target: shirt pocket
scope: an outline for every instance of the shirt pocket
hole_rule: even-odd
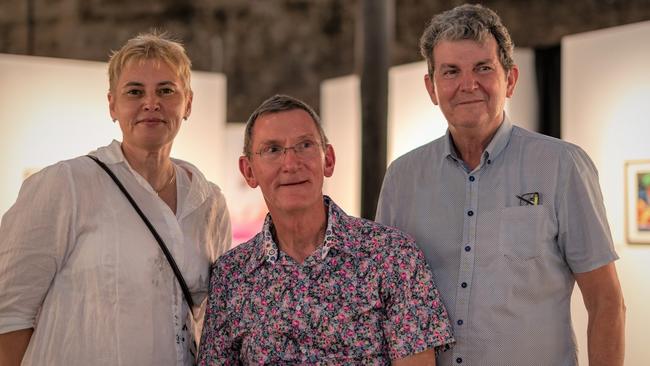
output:
[[[513,261],[522,262],[534,260],[542,254],[543,240],[547,222],[544,205],[526,206],[510,207],[503,209],[501,217],[499,232],[499,247],[502,255],[507,259]]]

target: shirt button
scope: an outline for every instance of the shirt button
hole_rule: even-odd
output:
[[[467,212],[468,216],[473,216],[474,212],[471,210]]]
[[[466,288],[468,284],[466,282],[462,282],[461,285],[462,288]]]
[[[458,357],[457,359],[456,357],[456,363],[460,364],[460,362],[461,364],[463,360],[461,359],[463,358]]]
[[[469,179],[472,183],[473,182],[475,181],[475,177],[474,176],[470,176]]]
[[[464,250],[467,252],[471,251],[471,246],[467,245],[468,246],[465,246]]]
[[[464,325],[462,324],[464,323],[462,319],[458,319],[460,320],[457,320],[457,323],[460,327],[460,325]]]
[[[301,305],[296,305],[295,309],[297,310],[295,311],[300,311],[301,309]]]

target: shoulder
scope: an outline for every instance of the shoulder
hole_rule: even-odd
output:
[[[560,165],[566,169],[576,169],[580,171],[596,169],[591,159],[585,151],[579,146],[569,142],[525,129],[517,126],[513,126],[512,139],[514,144],[519,144],[529,152],[527,155],[534,159],[543,159],[554,158],[560,160]]]
[[[511,140],[512,138],[514,143],[520,143],[532,148],[538,148],[551,150],[565,156],[569,155],[582,154],[586,155],[583,149],[572,143],[536,132],[528,130],[518,126],[513,126]]]
[[[432,157],[441,156],[444,152],[447,135],[440,136],[441,137],[408,152],[394,160],[389,166],[389,170],[394,172],[406,170],[417,169],[424,165],[430,164]]]
[[[346,216],[344,220],[344,224],[338,235],[342,236],[342,240],[350,250],[361,250],[370,254],[381,253],[390,256],[410,252],[419,253],[420,251],[412,237],[396,228],[358,217]]]
[[[97,174],[92,168],[94,164],[97,168],[97,172],[101,170],[91,159],[85,156],[81,156],[72,159],[64,160],[48,166],[36,172],[25,179],[24,185],[42,184],[46,184],[51,187],[60,184],[78,184],[84,182],[84,178],[90,175]]]
[[[244,274],[249,265],[253,262],[259,260],[258,255],[260,254],[260,250],[262,235],[259,233],[248,241],[230,249],[225,253],[219,257],[213,266],[213,270],[222,273],[229,273],[233,276],[239,277]],[[232,278],[228,281],[232,281]]]
[[[199,191],[203,192],[203,193],[216,199],[225,201],[225,198],[221,189],[218,185],[208,180],[198,167],[187,161],[181,159],[173,158],[172,159],[173,162],[180,167],[190,174],[192,181],[198,183]]]

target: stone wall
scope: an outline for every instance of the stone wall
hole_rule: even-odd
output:
[[[301,98],[318,108],[320,80],[355,72],[355,41],[360,19],[358,12],[360,0],[46,0],[0,0],[0,53],[8,53],[105,61],[110,51],[117,48],[134,34],[154,28],[165,29],[184,41],[196,70],[224,72],[228,78],[228,121],[243,121],[262,100],[275,93],[287,93]],[[529,1],[494,0],[481,2],[499,13],[510,30],[516,45],[526,47],[541,47],[558,44],[564,35],[650,19],[650,0],[535,0]],[[395,0],[395,27],[391,58],[394,65],[421,60],[416,41],[431,15],[464,2],[448,0]]]

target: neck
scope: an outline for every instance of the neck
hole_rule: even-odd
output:
[[[323,242],[327,223],[326,206],[321,202],[320,207],[316,207],[308,212],[282,213],[271,213],[273,220],[278,247],[280,249],[299,263],[303,263],[305,259],[311,255]]]
[[[131,167],[150,183],[151,186],[156,190],[169,185],[170,177],[173,178],[173,166],[170,157],[171,146],[162,148],[155,150],[147,150],[124,143],[122,143],[121,148],[125,158]]]
[[[452,138],[453,144],[464,163],[469,167],[470,171],[476,168],[480,163],[484,151],[492,140],[501,124],[501,122],[494,127],[489,129],[471,128],[459,129],[452,126],[449,127]]]

